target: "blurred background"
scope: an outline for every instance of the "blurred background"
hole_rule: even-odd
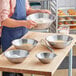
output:
[[[68,26],[69,28],[70,33],[72,34],[76,34],[76,0],[29,0],[30,4],[31,7],[35,9],[47,9],[51,11],[53,15],[54,14],[56,18],[56,19],[50,26],[49,28],[41,30],[39,28],[38,30],[32,29],[28,31],[45,32],[49,33],[47,32],[53,33],[58,32],[59,27]],[[68,74],[68,65],[67,60],[68,62],[68,56],[67,56],[64,61],[63,61],[61,65],[58,69],[54,75],[55,76],[67,76]],[[76,47],[74,44],[73,49],[73,76],[76,76]],[[67,11],[71,11],[69,10],[73,10],[72,14],[69,14],[71,13]],[[31,76],[28,74],[24,74],[24,76]],[[1,52],[1,46],[0,47],[0,54]],[[1,25],[0,28],[2,28]],[[0,31],[1,33],[1,29]],[[1,41],[0,42],[1,45]],[[67,66],[66,64],[67,62]],[[1,36],[0,38],[1,39]]]

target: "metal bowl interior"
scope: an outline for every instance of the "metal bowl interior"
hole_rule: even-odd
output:
[[[46,39],[50,45],[51,44],[53,47],[58,48],[63,48],[67,46],[72,42],[73,38],[73,37],[66,35],[52,35],[54,36],[50,36],[46,37]]]
[[[36,29],[44,29],[49,28],[53,21],[55,21],[55,16],[52,14],[48,15],[50,14],[44,13],[34,13],[36,14],[32,14],[28,16],[27,15],[27,20],[31,20],[36,22],[37,23],[37,27],[33,28]]]
[[[4,52],[4,55],[9,58],[19,58],[28,57],[26,56],[30,53],[28,51],[24,50],[12,50]]]
[[[34,13],[36,14],[32,14],[28,16],[27,15],[27,20],[35,20],[41,18],[46,18],[52,20],[56,19],[54,18],[56,17],[52,14],[48,15],[50,14],[44,13]]]
[[[20,63],[24,61],[25,59],[29,54],[29,52],[25,50],[10,50],[5,52],[4,51],[4,56],[11,62],[16,63]]]
[[[56,54],[47,52],[42,52],[40,53],[39,53],[35,56],[43,63],[50,63],[52,59],[56,56]]]
[[[51,59],[55,57],[57,55],[53,53],[43,52],[41,53],[39,53],[35,56],[37,56],[37,58],[41,59],[45,59],[50,58],[48,59],[52,58]]]
[[[16,48],[26,50],[30,50],[36,46],[38,42],[39,41],[37,41],[33,39],[15,39],[17,40],[13,40],[12,43]]]
[[[31,39],[15,39],[17,40],[13,40],[12,43],[14,45],[19,46],[23,44],[32,44],[34,47],[38,42],[38,41]]]

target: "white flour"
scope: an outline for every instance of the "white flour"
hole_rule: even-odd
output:
[[[35,19],[35,22],[39,24],[52,22],[52,20],[45,18],[38,18],[40,19]]]
[[[50,27],[50,25],[53,21],[53,20],[46,18],[41,18],[33,20],[37,23],[37,27],[33,28],[36,29],[45,29]]]

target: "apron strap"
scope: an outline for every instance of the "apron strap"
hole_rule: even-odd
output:
[[[26,10],[25,5],[26,7],[25,2],[25,0],[16,0],[16,4],[15,11],[11,18],[18,20],[26,20]]]
[[[11,44],[12,40],[20,38],[29,31],[28,30],[28,29],[24,27],[11,28],[3,26],[2,33],[1,41],[2,43],[2,51],[4,51],[11,46]],[[25,0],[16,0],[16,4],[15,11],[12,17],[11,18],[18,20],[25,20],[26,18],[26,13],[25,4]],[[10,0],[10,1],[11,1],[12,0]]]

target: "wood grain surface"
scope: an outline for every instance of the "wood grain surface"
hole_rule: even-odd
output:
[[[13,72],[22,73],[37,74],[49,76],[52,76],[57,69],[59,65],[60,65],[63,60],[67,55],[74,44],[76,40],[76,35],[71,35],[74,39],[70,45],[64,49],[54,49],[54,50],[57,55],[51,62],[52,63],[46,64],[44,64],[39,61],[36,57],[36,55],[37,53],[46,51],[51,52],[45,47],[40,45],[40,44],[39,42],[35,48],[31,50],[29,55],[25,60],[23,63],[18,64],[14,64],[8,61],[4,55],[2,55],[4,54],[0,55],[0,71]],[[30,38],[35,39],[39,41],[42,39],[44,39],[48,36],[51,35],[55,35],[52,33],[47,33],[33,32],[28,32],[27,35],[26,35],[21,38]],[[12,46],[5,51],[9,51],[11,49],[16,49],[14,48],[16,47]]]

